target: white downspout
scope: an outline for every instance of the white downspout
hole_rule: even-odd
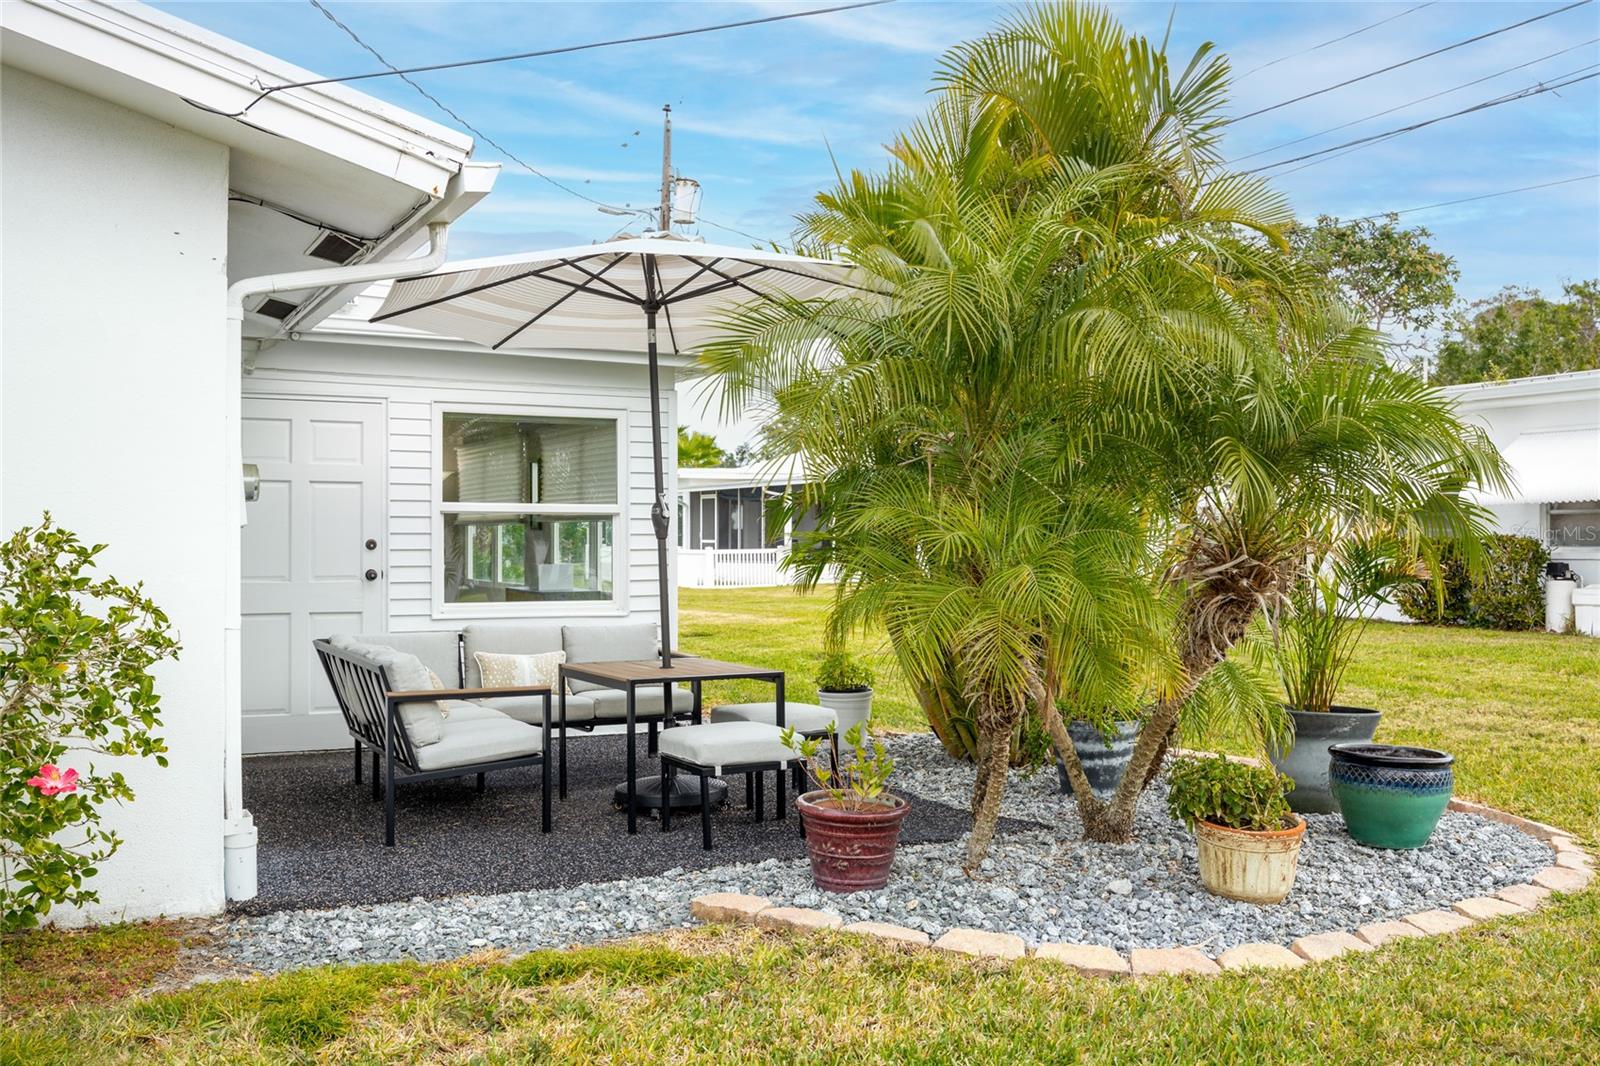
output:
[[[426,257],[260,276],[238,280],[228,288],[226,309],[225,412],[223,423],[223,489],[229,508],[225,536],[226,546],[224,657],[225,679],[224,736],[224,883],[228,900],[247,900],[256,896],[256,832],[251,815],[242,805],[242,676],[241,607],[242,562],[239,529],[246,521],[242,485],[242,355],[244,302],[249,296],[307,289],[318,289],[429,274],[443,264],[446,255],[448,222],[428,222],[430,246]]]

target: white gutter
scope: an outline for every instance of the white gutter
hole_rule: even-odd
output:
[[[224,881],[228,900],[248,900],[257,894],[256,863],[256,832],[251,815],[242,805],[242,657],[241,626],[242,561],[239,530],[245,520],[242,478],[242,354],[244,301],[253,295],[369,283],[430,273],[443,264],[447,252],[448,221],[428,222],[430,252],[421,258],[241,278],[227,289],[225,352],[225,416],[223,420],[222,487],[228,503],[228,518],[223,534],[226,546],[224,657],[225,677],[224,735]]]

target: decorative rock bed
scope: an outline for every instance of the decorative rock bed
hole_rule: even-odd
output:
[[[1214,973],[1247,966],[1290,966],[1374,947],[1397,937],[1447,932],[1502,915],[1526,913],[1552,892],[1576,892],[1592,877],[1588,856],[1563,832],[1474,804],[1455,801],[1426,848],[1405,852],[1378,851],[1351,842],[1337,816],[1312,815],[1293,893],[1283,904],[1261,907],[1212,897],[1199,884],[1193,838],[1167,816],[1159,784],[1140,798],[1134,841],[1120,846],[1084,843],[1072,799],[1056,793],[1053,773],[1011,777],[1003,814],[1038,826],[997,836],[977,879],[961,873],[962,841],[902,847],[889,886],[877,892],[832,896],[815,891],[805,862],[771,860],[568,888],[272,914],[228,921],[222,939],[229,957],[250,967],[278,970],[327,962],[450,958],[489,946],[512,951],[607,940],[691,924],[692,920],[753,922],[768,928],[835,929],[972,955],[1015,958],[1031,953],[1095,974]],[[895,739],[896,787],[914,796],[964,805],[971,788],[971,769],[947,759],[930,736]]]

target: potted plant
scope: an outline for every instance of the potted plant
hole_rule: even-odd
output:
[[[1136,712],[1107,708],[1082,708],[1064,700],[1057,703],[1083,771],[1095,795],[1104,800],[1114,793],[1131,758],[1142,720]],[[1057,763],[1061,794],[1072,794],[1072,787],[1065,767],[1058,758]]]
[[[844,651],[833,651],[825,655],[816,676],[819,704],[835,712],[840,732],[847,735],[856,724],[868,722],[870,714],[874,674],[864,661]]]
[[[1337,810],[1329,784],[1329,749],[1333,744],[1371,742],[1382,715],[1375,709],[1335,704],[1336,693],[1376,604],[1382,603],[1396,586],[1418,580],[1416,564],[1406,562],[1409,553],[1391,536],[1379,535],[1352,539],[1314,565],[1276,621],[1274,654],[1294,732],[1287,746],[1269,746],[1268,755],[1275,767],[1294,782],[1288,801],[1294,811],[1328,813]]]
[[[1420,848],[1426,843],[1449,802],[1453,791],[1453,755],[1431,749],[1378,744],[1341,744],[1331,747],[1330,780],[1332,791],[1351,837],[1369,847],[1396,849]]]
[[[1283,901],[1292,887],[1306,825],[1304,818],[1290,812],[1286,797],[1290,782],[1272,768],[1214,757],[1177,759],[1169,773],[1168,807],[1172,815],[1186,824],[1196,834],[1201,881],[1211,894],[1260,905]]]
[[[865,722],[858,722],[844,734],[843,747],[848,749],[848,760],[841,759],[837,733],[831,725],[827,737],[800,737],[791,726],[784,731],[783,742],[799,754],[806,772],[818,788],[801,795],[796,801],[811,861],[814,882],[820,890],[842,893],[879,889],[886,886],[903,822],[910,809],[908,801],[885,791],[894,764],[881,741],[869,739]]]

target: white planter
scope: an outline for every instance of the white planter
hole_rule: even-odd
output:
[[[838,734],[842,739],[856,723],[866,722],[870,715],[872,691],[868,689],[860,692],[839,692],[823,690],[818,692],[818,701],[820,705],[834,711],[837,717]]]

